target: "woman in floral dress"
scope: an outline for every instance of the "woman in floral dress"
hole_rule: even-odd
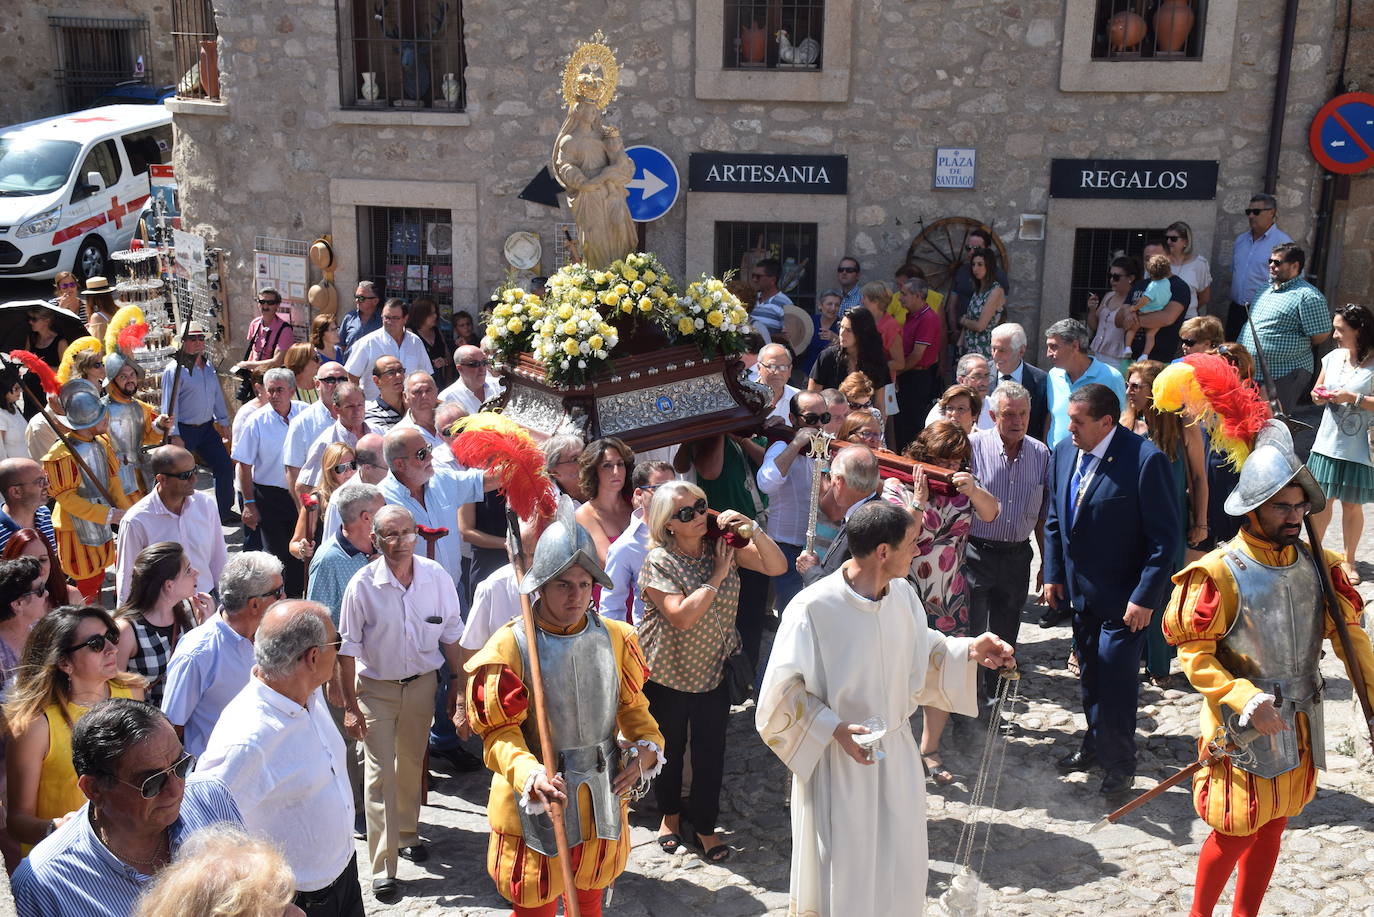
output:
[[[910,490],[890,480],[885,486],[885,497],[906,506],[922,527],[910,574],[926,612],[929,626],[945,635],[968,636],[970,593],[964,569],[965,552],[974,512],[984,521],[994,521],[1000,513],[1000,504],[967,470],[972,448],[967,435],[956,423],[941,420],[931,424],[907,447],[906,456],[952,471],[953,493],[934,493],[924,474],[917,470]],[[923,764],[935,783],[945,785],[954,779],[941,760],[940,740],[950,714],[929,706],[923,709],[921,752]]]
[[[997,279],[998,269],[998,260],[994,250],[987,248],[978,248],[970,255],[970,271],[975,291],[959,324],[963,328],[961,354],[976,353],[991,358],[991,329],[1000,323],[1006,302],[1005,292]]]

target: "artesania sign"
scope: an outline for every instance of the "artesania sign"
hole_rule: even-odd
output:
[[[798,155],[694,153],[689,155],[689,192],[704,192],[826,194],[847,194],[847,157],[842,155]]]
[[[1063,198],[1211,200],[1215,198],[1219,164],[1215,161],[1178,160],[1052,159],[1051,164],[1050,196]]]

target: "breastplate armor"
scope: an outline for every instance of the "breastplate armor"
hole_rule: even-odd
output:
[[[1303,712],[1308,720],[1313,762],[1318,767],[1325,767],[1321,693],[1323,682],[1318,668],[1325,624],[1319,574],[1312,556],[1299,544],[1297,561],[1287,567],[1270,567],[1241,552],[1235,540],[1223,557],[1237,588],[1239,604],[1236,620],[1217,644],[1216,658],[1234,676],[1248,679],[1260,690],[1276,697],[1276,709],[1291,729],[1272,736],[1261,736],[1248,744],[1244,752],[1233,758],[1234,765],[1257,776],[1273,778],[1298,766],[1300,759],[1296,713]],[[1227,728],[1238,733],[1239,710],[1225,716]]]
[[[610,788],[619,768],[619,750],[616,742],[619,676],[610,634],[598,615],[589,611],[587,626],[578,634],[563,636],[536,629],[546,708],[557,771],[562,773],[566,782],[567,802],[563,815],[569,848],[583,842],[580,814],[580,787],[588,787],[597,837],[610,840],[619,839],[621,827],[620,805]],[[527,845],[550,858],[557,855],[552,819],[547,812],[532,816],[521,809],[519,816]],[[529,749],[544,761],[533,709],[521,727]],[[528,646],[524,628],[517,623],[513,630],[527,678],[530,671]]]
[[[143,461],[144,412],[140,404],[132,401],[122,402],[107,400],[109,416],[109,436],[115,452],[118,464],[118,472],[122,487],[127,494],[143,491],[141,480],[141,469]]]
[[[101,485],[108,488],[109,480],[108,457],[102,442],[98,440],[78,441],[73,439],[71,445],[84,461]],[[111,526],[82,519],[72,514],[64,514],[81,543],[88,546],[95,546],[109,542],[112,537]],[[99,505],[108,506],[108,502],[84,471],[78,470],[79,482],[76,492],[80,496]]]

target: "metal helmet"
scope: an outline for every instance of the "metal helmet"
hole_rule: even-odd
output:
[[[100,391],[94,383],[84,379],[73,379],[61,387],[59,399],[65,415],[61,422],[65,426],[75,431],[85,430],[99,424],[107,415],[107,408],[100,395]]]
[[[1257,508],[1286,486],[1296,485],[1301,487],[1312,505],[1312,512],[1320,512],[1326,505],[1326,496],[1306,466],[1295,454],[1292,436],[1288,428],[1281,421],[1270,419],[1258,434],[1251,452],[1241,468],[1238,483],[1226,499],[1224,507],[1229,515],[1240,517]]]
[[[595,544],[591,536],[575,519],[571,500],[564,495],[560,503],[556,517],[540,535],[530,568],[521,580],[520,589],[521,594],[531,594],[575,565],[580,565],[592,576],[593,581],[609,589],[614,584],[599,562]]]
[[[136,360],[132,359],[122,351],[116,350],[104,356],[104,367],[108,383],[112,383],[117,375],[126,366],[132,366],[138,379],[142,380],[145,372],[143,368]]]

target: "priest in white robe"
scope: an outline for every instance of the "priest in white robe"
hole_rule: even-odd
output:
[[[826,917],[845,915],[920,917],[925,901],[928,864],[924,775],[909,718],[923,704],[974,717],[977,711],[976,665],[997,668],[1013,664],[1013,648],[989,632],[974,638],[950,638],[928,628],[922,603],[905,577],[916,550],[919,527],[907,512],[880,500],[859,509],[847,524],[852,557],[837,571],[803,590],[786,608],[771,653],[756,712],[756,726],[766,743],[792,771],[792,850],[789,916]],[[860,724],[876,716],[886,722],[888,732],[872,746],[854,739],[871,731]]]

